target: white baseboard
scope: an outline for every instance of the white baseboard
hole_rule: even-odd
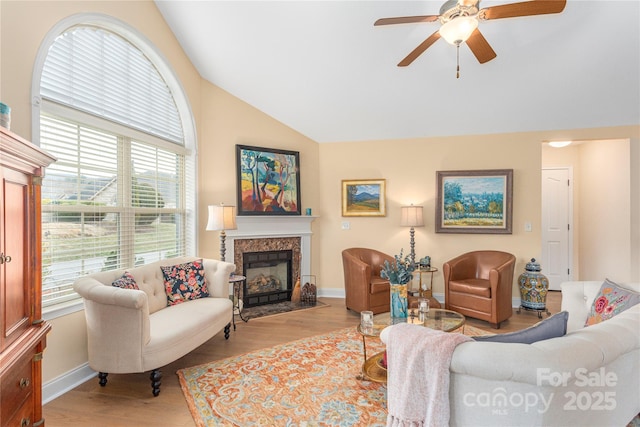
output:
[[[79,385],[97,376],[97,373],[89,367],[88,363],[84,363],[76,368],[58,377],[43,384],[42,391],[42,402],[45,404],[64,394]]]
[[[316,290],[318,291],[317,297],[338,298],[345,298],[345,292],[344,288],[320,288]]]

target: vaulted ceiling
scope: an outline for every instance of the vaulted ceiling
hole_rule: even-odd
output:
[[[480,65],[466,45],[460,48],[460,78],[456,80],[456,48],[440,39],[408,67],[400,68],[395,65],[440,26],[437,22],[373,27],[375,20],[385,17],[438,14],[442,1],[195,1],[156,0],[157,6],[202,77],[317,142],[332,142],[570,129],[640,124],[640,1],[569,0],[561,14],[513,18],[481,22],[479,28],[497,54],[494,60]],[[516,2],[482,0],[480,8]]]

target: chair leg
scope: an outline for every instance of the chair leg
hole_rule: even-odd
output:
[[[150,375],[150,378],[152,386],[152,392],[154,396],[155,397],[159,396],[161,383],[162,376],[162,372],[158,369],[153,369]]]
[[[98,375],[99,379],[99,385],[103,387],[106,386],[108,373],[101,372],[100,371]]]
[[[225,339],[229,339],[230,333],[230,331],[231,323],[230,323],[226,325],[224,329],[224,333]]]

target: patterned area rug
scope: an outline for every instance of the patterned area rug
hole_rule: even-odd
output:
[[[312,305],[308,304],[296,303],[288,301],[277,303],[245,308],[242,311],[242,317],[245,319],[250,319],[281,314],[293,311],[327,307],[330,305],[319,301]]]
[[[327,334],[304,339],[194,367],[179,370],[177,374],[190,410],[197,426],[353,426],[386,426],[386,385],[357,379],[363,362],[362,339],[353,326]],[[371,339],[367,341],[367,354],[372,355],[383,350],[384,346],[379,340]],[[468,335],[481,335],[487,332],[467,325],[464,333]]]

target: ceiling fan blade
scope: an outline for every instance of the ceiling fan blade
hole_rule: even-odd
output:
[[[434,43],[441,37],[438,30],[426,39],[418,46],[397,65],[400,67],[404,67],[409,65],[419,56],[425,51]]]
[[[480,63],[485,63],[493,59],[497,56],[495,52],[481,33],[481,32],[476,28],[472,34],[466,42],[472,52]]]
[[[529,1],[489,7],[481,10],[480,13],[481,17],[486,20],[507,18],[525,16],[549,14],[559,13],[563,11],[566,5],[566,0],[532,0]]]
[[[382,18],[375,21],[374,26],[387,25],[400,24],[409,23],[432,22],[437,21],[439,17],[438,15],[425,15],[421,16],[410,16],[404,17]]]

